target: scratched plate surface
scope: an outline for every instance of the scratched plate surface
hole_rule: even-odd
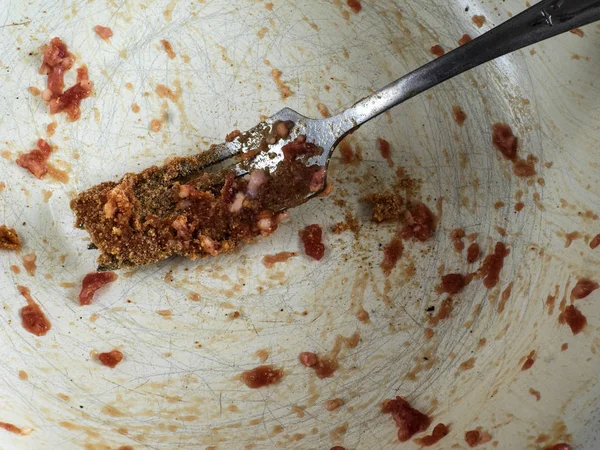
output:
[[[600,252],[587,246],[591,237],[600,232],[599,131],[599,29],[596,25],[510,55],[426,93],[363,127],[351,137],[350,146],[363,152],[360,164],[332,163],[333,194],[297,208],[277,233],[232,255],[201,261],[170,260],[148,268],[120,273],[118,281],[98,294],[92,306],[80,307],[76,301],[82,276],[95,269],[96,251],[87,250],[86,234],[74,228],[68,201],[85,188],[164,161],[165,157],[201,151],[235,128],[245,129],[286,105],[315,118],[327,108],[333,113],[434,57],[429,50],[435,43],[451,50],[464,32],[476,36],[524,8],[524,1],[476,2],[362,0],[362,11],[355,15],[344,2],[224,0],[186,1],[5,1],[0,5],[1,165],[0,221],[17,229],[25,244],[21,254],[1,252],[0,421],[34,429],[27,437],[0,430],[0,449],[90,449],[307,448],[390,449],[399,447],[392,418],[380,414],[380,402],[399,394],[452,429],[436,448],[465,448],[464,431],[481,426],[501,448],[536,448],[564,440],[581,449],[597,448],[600,426],[598,370],[600,290],[577,304],[589,321],[586,330],[577,336],[557,321],[559,305],[581,275],[599,279]],[[377,151],[377,136],[391,142],[394,162],[420,183],[419,196],[441,217],[435,237],[425,244],[408,243],[403,257],[387,281],[381,273],[382,246],[393,236],[394,226],[373,226],[359,196],[391,187],[397,176]],[[449,231],[458,227],[475,234],[485,254],[501,239],[511,247],[498,287],[488,291],[477,280],[456,297],[453,315],[436,325],[432,339],[424,340],[430,305],[438,309],[443,298],[434,291],[441,272],[467,272],[465,257],[454,251]],[[79,122],[49,116],[46,105],[27,88],[44,88],[45,80],[38,72],[42,44],[59,35],[77,56],[77,64],[86,63],[95,86],[94,96],[84,101]],[[491,123],[508,121],[520,139],[520,153],[536,155],[538,176],[531,181],[516,178],[491,145]],[[59,125],[49,141],[58,148],[50,161],[70,174],[68,183],[36,179],[14,164],[19,153],[32,148],[54,119]],[[261,263],[263,255],[299,250],[298,230],[311,222],[324,225],[327,254],[320,263],[301,256],[267,270]],[[342,346],[336,376],[321,380],[296,361],[299,351],[330,352],[339,336],[349,337],[359,332],[357,347]],[[21,328],[19,311],[25,304],[16,285],[28,286],[52,323],[51,332],[39,338]],[[237,376],[260,363],[260,355],[286,372],[280,384],[250,391]],[[328,230],[350,210],[362,226],[358,239],[349,231],[337,236]],[[100,365],[90,354],[120,348],[125,360],[113,370]],[[22,254],[37,255],[37,272],[31,277],[22,268]],[[468,114],[463,128],[452,120],[451,106],[457,104]],[[98,24],[111,27],[115,35],[105,43],[92,30]],[[521,371],[522,360],[534,349],[536,362],[529,371]],[[346,404],[330,413],[323,402],[340,397]],[[361,305],[370,313],[370,323],[358,322],[356,315]],[[171,99],[158,96],[159,83],[175,92]],[[474,13],[488,18],[481,29],[471,21]],[[168,56],[160,41],[169,41],[175,55]],[[520,190],[525,209],[513,211]],[[580,232],[567,248],[565,233]],[[549,295],[556,296],[554,308],[546,304]],[[513,292],[502,300],[502,294],[511,283]],[[271,71],[281,70],[279,87]],[[292,94],[281,99],[286,85]],[[540,391],[539,402],[529,389]]]

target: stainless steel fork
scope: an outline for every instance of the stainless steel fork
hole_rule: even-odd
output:
[[[305,135],[308,142],[314,143],[325,150],[320,156],[311,158],[310,163],[327,168],[331,156],[336,146],[343,138],[366,122],[411,98],[445,81],[471,69],[506,54],[600,19],[600,0],[543,0],[514,17],[467,43],[411,72],[334,116],[322,119],[308,118],[289,108],[285,108],[242,135],[243,139],[235,139],[231,142],[213,146],[211,154],[202,158],[203,170],[216,163],[221,167],[230,158],[251,149],[263,138],[265,127],[270,126],[277,121],[292,121],[296,125],[290,137],[269,146],[268,152],[261,152],[250,164],[246,162],[237,166],[239,176],[253,169],[268,169],[273,171],[283,159],[282,147],[299,135]],[[306,199],[318,195],[317,191],[308,195]]]

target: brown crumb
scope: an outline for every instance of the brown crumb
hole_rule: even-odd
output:
[[[404,201],[400,195],[390,192],[386,192],[379,194],[373,194],[363,197],[361,200],[371,204],[373,208],[372,213],[372,220],[379,223],[386,221],[396,221],[401,219],[404,215],[403,205]]]
[[[352,231],[357,236],[360,230],[360,225],[356,217],[353,216],[350,212],[346,212],[345,217],[345,221],[336,223],[332,228],[332,232],[335,234],[340,234],[348,230]]]
[[[17,233],[14,229],[10,229],[5,225],[0,225],[0,249],[9,250],[18,250],[21,248],[22,244],[19,237]]]

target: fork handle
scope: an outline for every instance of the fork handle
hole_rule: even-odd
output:
[[[600,19],[600,0],[544,0],[527,9],[521,13],[464,45],[430,62],[388,85],[370,96],[363,99],[341,113],[338,122],[344,135],[354,130],[364,123],[412,97],[464,72],[506,54]]]

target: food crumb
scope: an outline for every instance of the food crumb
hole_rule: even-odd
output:
[[[382,408],[383,414],[391,414],[398,429],[398,438],[400,442],[405,442],[412,438],[415,434],[425,431],[429,426],[431,422],[430,417],[415,409],[402,397],[398,396],[394,399],[385,401]]]
[[[442,282],[440,288],[441,293],[447,293],[452,295],[460,292],[464,288],[466,284],[466,280],[464,275],[457,273],[453,273],[442,276]]]
[[[262,260],[263,265],[267,268],[272,268],[275,264],[287,261],[293,257],[298,256],[298,253],[294,252],[282,252],[272,255],[265,255]]]
[[[384,255],[382,260],[381,267],[386,277],[390,275],[393,269],[396,265],[398,260],[401,258],[404,248],[401,240],[395,237],[390,241],[390,243],[385,246],[383,250]]]
[[[20,428],[10,423],[2,422],[0,422],[0,428],[12,433],[24,436],[31,434],[32,430],[34,429],[28,428]]]
[[[79,297],[79,301],[80,305],[90,305],[96,292],[96,291],[108,284],[114,282],[118,277],[116,273],[112,272],[96,272],[87,274],[82,281],[82,288]]]
[[[52,147],[43,139],[38,139],[36,144],[37,148],[25,153],[21,153],[16,160],[16,164],[32,173],[36,178],[41,179],[47,174],[48,170],[47,160],[48,160],[52,151]]]
[[[413,238],[419,241],[424,242],[431,237],[435,229],[435,217],[428,207],[424,204],[419,202],[410,205],[404,215],[404,225],[401,231],[401,236],[405,239]]]
[[[163,124],[162,120],[158,119],[152,119],[150,123],[150,128],[153,132],[157,132],[161,130],[163,125]]]
[[[356,315],[357,319],[362,322],[368,322],[370,319],[369,313],[361,306],[359,309],[359,310]]]
[[[455,229],[451,231],[450,235],[454,248],[456,252],[461,253],[464,248],[465,245],[462,239],[465,237],[465,233],[463,229]]]
[[[510,253],[503,242],[498,242],[495,246],[494,253],[485,257],[482,267],[477,271],[483,280],[483,283],[486,288],[490,289],[496,286],[499,280],[499,276],[504,264],[504,258]]]
[[[535,361],[536,350],[532,350],[527,357],[521,369],[523,371],[530,369],[533,365]]]
[[[20,238],[17,233],[15,229],[8,228],[5,224],[0,225],[0,249],[7,250],[19,250],[22,245]]]
[[[428,435],[421,438],[415,439],[415,443],[425,447],[432,446],[438,442],[447,435],[450,433],[450,429],[446,424],[440,423],[435,426],[431,435]]]
[[[325,251],[325,247],[322,241],[322,228],[317,224],[312,224],[304,228],[300,233],[300,238],[304,245],[305,254],[318,261],[322,259],[324,255]]]
[[[475,262],[479,259],[480,253],[480,251],[479,244],[475,242],[468,247],[467,252],[467,261],[470,265],[471,264]]]
[[[282,72],[278,69],[273,68],[271,72],[271,75],[275,83],[279,90],[281,95],[281,99],[284,100],[291,96],[294,92],[281,80]]]
[[[25,330],[37,336],[44,336],[51,328],[51,324],[40,307],[31,296],[29,288],[19,285],[17,287],[21,295],[26,299],[27,303],[25,307],[21,308],[20,313],[22,321],[22,325]]]

